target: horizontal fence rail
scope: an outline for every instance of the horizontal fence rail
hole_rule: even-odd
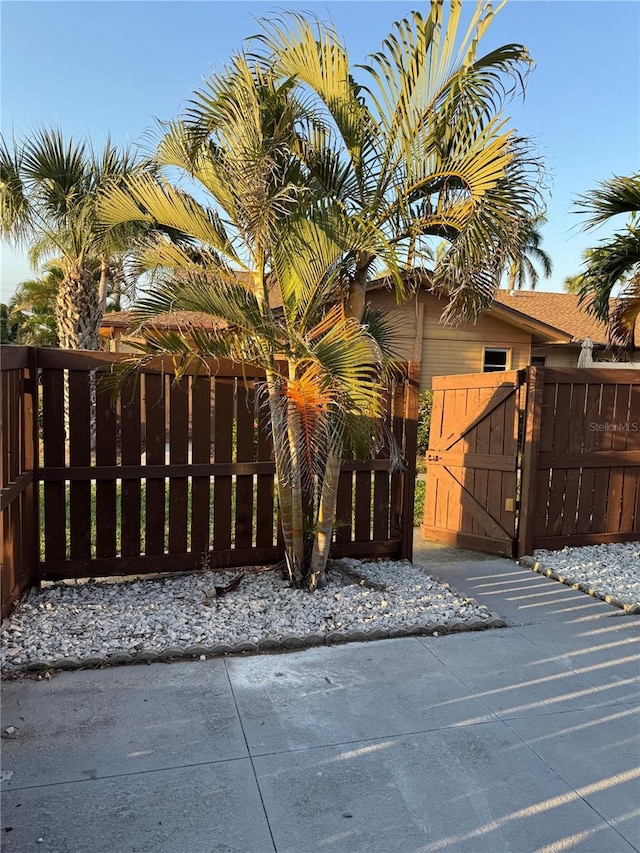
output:
[[[28,410],[14,389],[32,379],[38,414],[29,451],[25,448],[23,464],[9,468],[3,484],[3,501],[12,505],[24,494],[30,496],[31,536],[36,545],[39,518],[40,548],[18,559],[24,568],[18,581],[3,563],[3,584],[19,590],[31,581],[177,571],[271,563],[284,556],[277,511],[275,472],[265,396],[265,376],[260,370],[224,361],[212,361],[176,379],[170,358],[158,358],[117,385],[108,377],[114,367],[128,357],[116,354],[17,348],[2,350],[3,417],[17,419]],[[390,446],[383,446],[374,460],[344,462],[339,482],[334,556],[411,557],[418,380],[413,365],[407,366],[407,378],[392,384],[387,397],[387,425],[408,465],[404,473],[390,473]],[[16,429],[6,431],[6,456],[13,459]],[[16,524],[13,510],[2,515],[10,533]],[[7,540],[7,551],[16,550],[16,535]]]

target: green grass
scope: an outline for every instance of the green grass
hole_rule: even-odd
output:
[[[424,507],[426,482],[423,480],[416,480],[415,487],[414,519],[414,526],[421,526],[423,519]]]

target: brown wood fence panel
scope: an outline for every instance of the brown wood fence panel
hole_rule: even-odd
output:
[[[127,357],[111,354],[41,350],[37,354],[42,373],[43,467],[38,476],[43,485],[46,550],[38,570],[43,579],[191,570],[207,564],[211,567],[269,563],[282,557],[282,541],[274,511],[275,471],[263,374],[223,361],[210,362],[210,372],[190,370],[177,382],[169,359],[158,359],[127,379],[117,391],[100,377]],[[345,463],[339,482],[339,518],[333,551],[336,556],[411,556],[413,491],[417,403],[416,377],[395,383],[388,397],[389,430],[409,464],[406,473],[390,473],[390,446],[382,449],[375,460]],[[69,406],[75,417],[69,420]]]
[[[171,380],[169,395],[169,463],[174,473],[169,480],[168,543],[168,553],[184,553],[188,551],[187,543],[188,531],[188,476],[179,476],[182,472],[178,470],[178,466],[185,466],[188,462],[189,428],[189,376]]]
[[[423,536],[482,550],[522,556],[538,548],[554,548],[640,539],[640,372],[601,368],[565,369],[529,368],[525,371],[435,378],[423,532]]]
[[[128,376],[121,389],[119,402],[120,428],[120,457],[122,469],[126,470],[127,466],[140,465],[142,448],[141,401],[141,382],[139,376]],[[121,554],[125,557],[141,555],[141,479],[134,477],[123,477],[121,481]]]
[[[168,377],[162,375],[146,374],[143,378],[144,383],[145,421],[145,464],[150,467],[164,465],[166,457],[166,390]],[[166,482],[164,478],[147,478],[145,492],[145,553],[152,556],[164,554],[165,548],[165,496]]]
[[[11,347],[0,350],[0,598],[2,619],[6,616],[22,591],[29,587],[38,578],[38,493],[37,480],[38,458],[37,399],[37,374],[33,349],[25,347]]]
[[[42,372],[42,426],[43,448],[43,469],[54,467],[62,468],[66,467],[66,451],[67,445],[65,423],[68,418],[65,413],[65,394],[66,370],[44,368]],[[44,561],[65,561],[67,557],[67,489],[64,480],[46,481],[44,485]]]
[[[257,477],[256,504],[256,549],[272,548],[274,544],[274,478],[270,472],[264,474],[258,473]],[[255,393],[257,400],[258,433],[257,440],[257,461],[262,462],[271,461],[273,457],[273,448],[271,436],[268,426],[269,422],[265,383],[261,382],[255,384]]]
[[[553,548],[640,539],[640,371],[589,369],[544,370],[539,453],[537,458],[536,509],[526,541],[521,542],[519,551],[529,553],[538,548]]]
[[[256,426],[254,389],[247,383],[239,381],[237,386],[236,415],[237,432],[236,437],[236,462],[252,462],[256,457],[255,436]],[[253,543],[254,479],[253,475],[237,475],[236,481],[235,548],[251,548]]]
[[[192,381],[191,397],[192,463],[211,463],[211,381],[208,375],[200,375]],[[191,550],[197,553],[206,554],[210,546],[210,504],[211,486],[210,477],[201,476],[192,478],[191,546]]]

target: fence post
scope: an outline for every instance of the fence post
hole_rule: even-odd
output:
[[[39,583],[40,539],[39,506],[39,440],[37,348],[29,347],[27,351],[27,367],[23,374],[23,386],[24,390],[23,405],[24,469],[32,472],[32,480],[24,495],[25,526],[24,539],[26,561],[31,582]]]
[[[419,394],[420,364],[416,362],[409,362],[407,366],[407,376],[405,406],[404,450],[403,455],[406,461],[407,466],[403,476],[402,525],[400,558],[411,561],[413,556],[413,524],[415,493],[416,459],[417,449],[417,422],[419,406]]]
[[[538,457],[541,426],[544,379],[544,368],[536,367],[528,367],[526,373],[526,388],[525,421],[521,467],[520,500],[517,539],[517,557],[533,554],[533,546]]]

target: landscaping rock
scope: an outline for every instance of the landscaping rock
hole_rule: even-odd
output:
[[[225,585],[239,573],[220,571],[125,582],[54,583],[28,593],[2,627],[0,661],[7,674],[23,670],[147,662],[247,652],[263,652],[356,641],[495,626],[495,616],[405,561],[362,562],[347,558],[329,566],[327,587],[312,593],[290,587],[275,571],[247,572],[239,588],[216,600],[215,608],[204,605],[204,590]]]

